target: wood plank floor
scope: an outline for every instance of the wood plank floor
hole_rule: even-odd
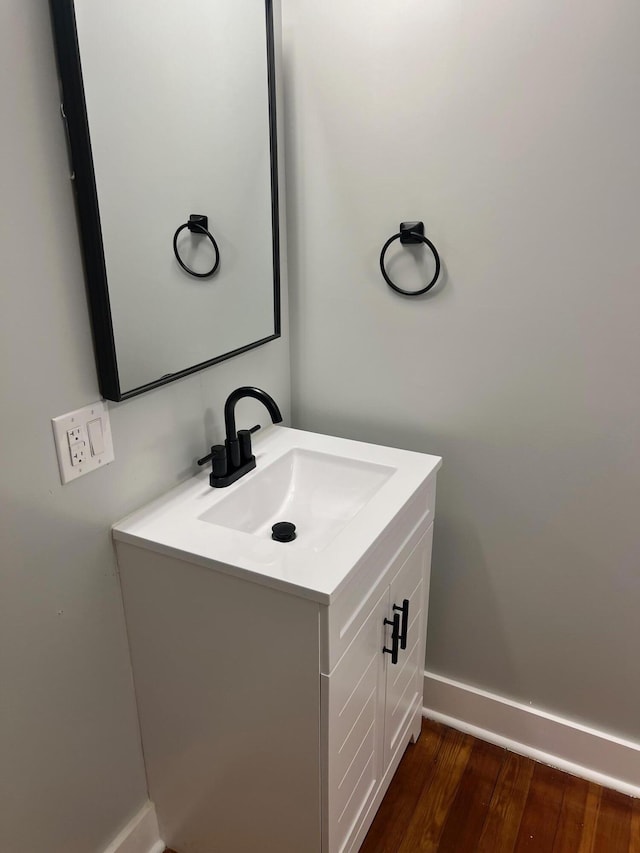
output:
[[[423,721],[422,735],[417,744],[409,746],[359,853],[501,853],[640,853],[640,801],[566,774],[433,722]]]
[[[423,720],[422,734],[417,744],[408,747],[359,853],[525,853],[640,853],[640,801],[569,775],[438,724]]]

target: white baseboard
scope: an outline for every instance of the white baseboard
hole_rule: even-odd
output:
[[[143,807],[103,852],[106,853],[164,853],[165,845],[160,836],[154,804],[148,801]]]
[[[423,716],[572,774],[635,797],[640,797],[640,745],[561,717],[432,673],[425,672]]]

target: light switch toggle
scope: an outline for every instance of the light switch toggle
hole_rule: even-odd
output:
[[[103,431],[101,418],[97,418],[87,423],[87,428],[89,440],[90,451],[92,456],[96,456],[104,453],[105,447]]]

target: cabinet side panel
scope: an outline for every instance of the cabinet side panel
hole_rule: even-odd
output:
[[[320,853],[320,747],[319,612],[315,603],[118,542],[118,554],[150,795],[156,806],[163,840],[182,853],[210,853],[216,849],[228,853]]]

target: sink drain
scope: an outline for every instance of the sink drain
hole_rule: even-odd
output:
[[[294,523],[284,521],[276,523],[272,526],[272,539],[279,542],[288,542],[293,541],[296,537],[296,528]]]

